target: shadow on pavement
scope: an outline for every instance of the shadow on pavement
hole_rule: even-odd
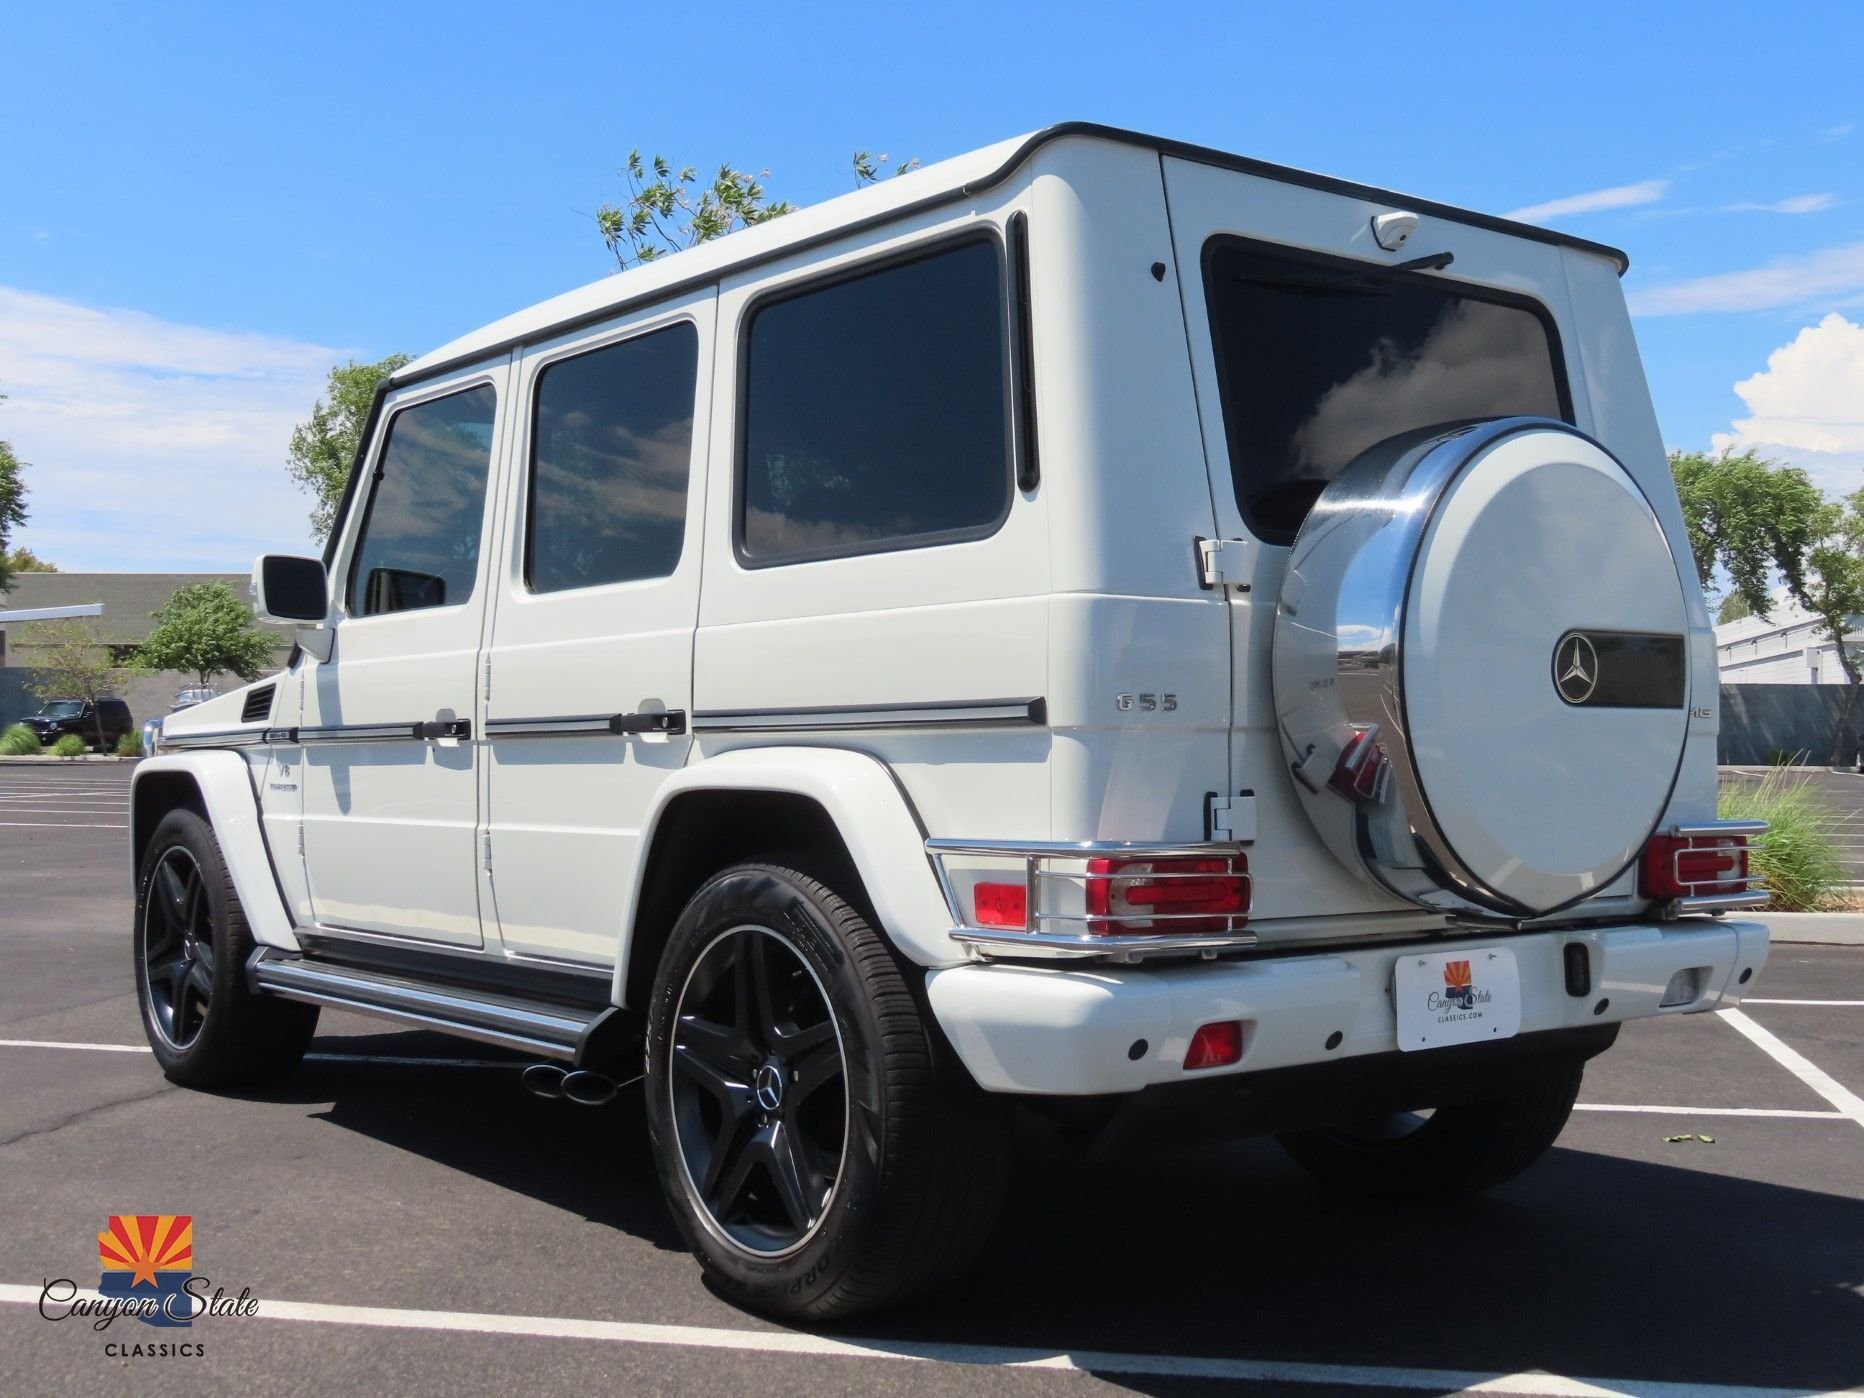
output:
[[[1561,1148],[1515,1183],[1476,1199],[1405,1207],[1340,1199],[1316,1188],[1267,1141],[1109,1156],[1083,1154],[1033,1122],[1021,1135],[1016,1185],[988,1250],[966,1279],[927,1301],[835,1329],[863,1341],[1015,1346],[1066,1352],[1098,1350],[1460,1370],[1549,1371],[1570,1376],[1830,1389],[1864,1383],[1864,1200]],[[681,1250],[648,1154],[637,1088],[602,1110],[530,1098],[500,1070],[407,1069],[313,1061],[269,1100],[332,1104],[317,1117],[671,1250]],[[432,1035],[394,1034],[319,1039],[314,1052],[503,1057]],[[1184,1381],[1106,1374],[1108,1380],[1143,1392],[1186,1392]],[[416,1074],[418,1097],[390,1074]]]

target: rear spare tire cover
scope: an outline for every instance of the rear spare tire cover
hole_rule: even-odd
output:
[[[1680,762],[1688,716],[1687,607],[1682,572],[1647,498],[1612,454],[1564,422],[1515,417],[1403,435],[1367,450],[1327,486],[1294,542],[1276,613],[1271,665],[1280,736],[1306,810],[1329,847],[1350,868],[1409,901],[1444,912],[1531,918],[1563,908],[1611,884],[1635,859],[1666,808]]]

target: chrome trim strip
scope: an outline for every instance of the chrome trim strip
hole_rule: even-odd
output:
[[[966,854],[1032,858],[1077,857],[1167,858],[1172,857],[1219,857],[1241,853],[1244,847],[1238,842],[1207,841],[1191,843],[1089,841],[1004,841],[928,838],[925,842],[926,849],[935,856],[946,854]]]
[[[1762,907],[1771,900],[1772,894],[1769,890],[1761,889],[1736,894],[1702,895],[1688,896],[1671,900],[1666,906],[1666,912],[1672,916],[1684,914],[1736,909]]]
[[[1671,825],[1658,833],[1676,837],[1690,837],[1732,835],[1747,835],[1751,836],[1764,834],[1769,828],[1768,822],[1760,820],[1720,820],[1714,821]]]
[[[1046,701],[1039,697],[993,700],[884,704],[855,707],[809,707],[760,710],[695,711],[692,724],[694,732],[808,731],[992,724],[1047,724]]]
[[[637,734],[660,734],[682,737],[687,731],[686,712],[679,709],[651,712],[627,712],[605,715],[488,719],[483,727],[487,738],[582,736],[621,736]]]
[[[237,748],[264,745],[270,742],[268,731],[262,728],[203,731],[170,735],[164,734],[158,741],[161,748],[176,749]]]
[[[958,926],[950,931],[952,939],[987,956],[1011,956],[1061,952],[1131,962],[1153,955],[1195,952],[1211,956],[1221,951],[1251,948],[1259,943],[1254,933],[1241,932],[1172,936],[1168,935],[1114,934],[1105,935],[1028,932]]]

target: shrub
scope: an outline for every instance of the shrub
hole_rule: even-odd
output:
[[[1770,830],[1753,845],[1751,860],[1754,873],[1765,880],[1772,897],[1770,906],[1780,911],[1805,911],[1840,905],[1847,888],[1846,874],[1835,845],[1833,816],[1823,808],[1809,787],[1809,777],[1792,775],[1790,769],[1776,768],[1757,784],[1728,785],[1720,791],[1719,813],[1723,819],[1755,819],[1768,821]]]
[[[37,755],[41,753],[42,747],[35,733],[23,724],[15,724],[0,733],[0,756],[22,756]]]
[[[88,745],[82,737],[73,733],[61,734],[50,749],[52,756],[64,758],[74,758],[82,755],[87,751]]]
[[[116,754],[121,757],[140,757],[144,755],[141,736],[138,730],[133,729],[123,733],[116,746]]]

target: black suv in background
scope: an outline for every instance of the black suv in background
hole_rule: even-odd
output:
[[[98,745],[100,751],[112,752],[124,734],[134,731],[134,723],[128,705],[123,700],[106,698],[97,701],[95,707],[88,701],[77,699],[57,699],[46,702],[39,713],[26,716],[20,721],[35,733],[41,744],[49,746],[65,733],[75,733],[89,745]],[[99,726],[103,739],[99,746]]]

